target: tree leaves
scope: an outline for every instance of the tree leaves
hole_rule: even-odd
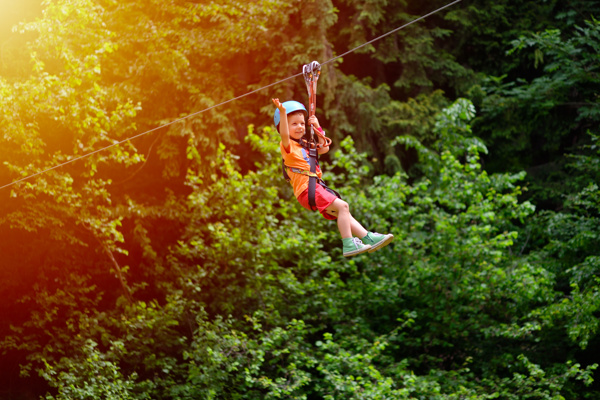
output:
[[[83,155],[298,72],[298,66],[313,59],[325,59],[419,13],[422,3],[302,1],[297,5],[281,1],[164,2],[46,1],[44,17],[19,27],[30,34],[27,74],[13,73],[0,80],[2,178],[9,182],[50,168],[54,169],[11,187],[0,204],[3,312],[1,349],[21,356],[23,374],[36,373],[46,381],[47,399],[296,398],[592,398],[595,360],[580,351],[594,352],[598,344],[598,188],[597,135],[590,131],[589,144],[563,164],[576,178],[557,212],[539,212],[535,199],[523,200],[525,173],[507,157],[498,157],[503,172],[486,171],[490,158],[498,156],[497,138],[530,137],[566,100],[585,98],[575,119],[556,118],[558,128],[594,121],[595,20],[570,31],[550,29],[521,36],[503,66],[528,61],[538,73],[515,81],[516,69],[486,80],[486,91],[466,88],[478,82],[464,56],[470,45],[452,49],[453,30],[469,29],[475,49],[496,35],[494,28],[460,18],[462,10],[365,48],[365,53],[326,67],[322,121],[337,144],[322,161],[326,180],[342,193],[356,218],[370,230],[395,234],[394,243],[378,252],[351,259],[342,258],[336,224],[301,209],[281,175],[277,133],[264,118],[271,113],[266,92],[183,119],[151,134],[72,162]],[[273,89],[290,98],[305,96],[301,80]],[[458,93],[478,93],[484,116],[473,126],[477,107],[466,98],[448,99]],[[504,26],[512,8],[505,2],[492,6]],[[495,21],[472,4],[463,10],[480,21]],[[535,10],[547,12],[548,4],[527,7],[519,24],[525,25]],[[510,147],[524,153],[534,147],[522,140]],[[574,27],[574,14],[561,15],[567,27]],[[515,39],[507,33],[498,49]],[[498,67],[484,60],[488,72]]]

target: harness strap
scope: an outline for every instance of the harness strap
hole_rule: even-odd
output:
[[[285,180],[289,182],[291,180],[287,172],[288,171],[301,174],[306,175],[310,177],[312,173],[308,170],[303,170],[298,168],[294,168],[287,166],[282,157],[282,174]],[[290,137],[290,141],[291,140],[301,145],[304,149],[308,150],[309,156],[310,158],[310,145],[306,138],[299,139],[295,139]],[[316,174],[316,169],[312,174],[317,178],[319,177]],[[318,165],[318,155],[316,158],[316,165]],[[310,161],[309,164],[310,166]]]
[[[284,164],[282,159],[282,167],[284,176],[287,181],[291,180],[288,175],[286,171],[290,171],[290,172],[304,175],[309,176],[309,195],[308,197],[310,206],[313,211],[317,210],[316,204],[312,205],[310,200],[311,196],[310,194],[311,190],[310,185],[310,181],[313,180],[315,181],[315,186],[312,197],[314,203],[314,196],[316,189],[316,184],[320,185],[326,190],[338,198],[342,199],[341,195],[336,191],[328,187],[322,179],[318,177],[318,175],[307,170],[291,167]]]
[[[316,147],[312,146],[309,150],[309,159],[310,173],[313,174],[309,176],[308,193],[308,197],[309,205],[314,212],[317,208],[316,205],[315,196],[316,186],[318,178],[316,178],[316,166],[318,161],[318,155]],[[312,125],[311,128],[312,131]]]
[[[309,205],[312,211],[317,210],[315,198],[316,187],[317,183],[322,185],[326,187],[324,183],[321,178],[319,178],[314,167],[313,158],[314,157],[310,157],[311,170],[305,170],[297,168],[286,166],[282,159],[282,166],[284,178],[288,181],[291,180],[287,172],[288,171],[299,174],[304,175],[309,177],[308,190],[308,195]]]
[[[308,170],[299,169],[299,168],[290,167],[284,164],[284,167],[286,171],[290,171],[294,173],[310,176],[308,177],[314,177],[318,179],[320,179],[316,173],[311,172]]]

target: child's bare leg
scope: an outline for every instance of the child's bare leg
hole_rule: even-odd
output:
[[[332,215],[337,217],[338,228],[342,237],[343,249],[343,256],[346,257],[354,256],[371,250],[371,245],[364,245],[359,238],[352,238],[353,234],[360,237],[366,236],[368,232],[354,219],[350,213],[348,204],[344,201],[340,199],[335,199],[326,209],[327,212]]]
[[[363,238],[368,234],[368,231],[351,215],[350,214],[351,224],[351,231],[353,235],[357,237],[362,239]]]
[[[348,208],[349,219],[350,223],[350,235],[346,236],[342,233],[342,238],[355,236],[361,238],[365,237],[368,233],[368,231],[350,214],[348,205],[344,206],[339,204],[335,204],[338,200],[343,203],[346,203],[341,200],[337,199],[325,210],[330,214],[338,217],[338,226],[341,234],[343,229],[339,228],[340,224],[340,218],[339,209],[343,207],[344,208]],[[344,226],[347,224],[346,220],[341,222]]]
[[[342,239],[352,237],[352,221],[353,219],[349,211],[349,205],[344,201],[339,199],[335,199],[325,210],[332,215],[337,216],[337,220],[338,228],[340,232]]]
[[[383,235],[375,232],[368,232],[350,213],[348,203],[339,199],[335,199],[326,210],[330,215],[337,216],[338,228],[342,237],[343,247],[343,256],[348,257],[363,253],[366,251],[372,252],[381,249],[390,243],[394,237],[391,233]],[[351,238],[353,235],[360,239]]]

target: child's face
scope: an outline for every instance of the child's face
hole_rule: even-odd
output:
[[[287,116],[288,122],[289,133],[292,138],[297,139],[301,139],[305,132],[305,118],[303,113],[297,112],[299,113],[293,113]]]

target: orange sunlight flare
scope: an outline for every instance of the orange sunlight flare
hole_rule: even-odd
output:
[[[30,20],[41,15],[42,4],[42,0],[0,0],[0,38],[6,37],[17,23]]]

